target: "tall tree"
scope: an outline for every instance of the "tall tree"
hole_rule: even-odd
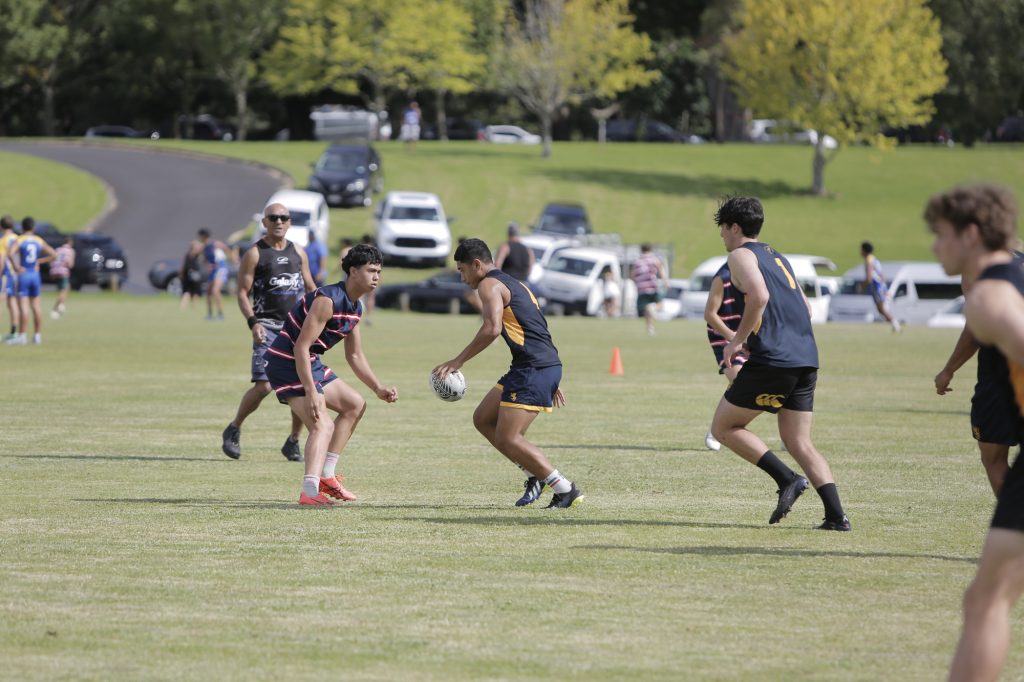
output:
[[[626,0],[525,0],[521,14],[510,9],[507,15],[503,39],[498,42],[492,70],[498,83],[540,119],[543,137],[543,157],[550,157],[552,125],[561,107],[587,99],[608,100],[620,93],[650,83],[660,75],[644,67],[644,62],[652,57],[650,38],[632,30],[633,19]]]
[[[781,119],[797,127],[815,129],[818,133],[812,165],[812,193],[825,194],[824,173],[825,166],[824,141],[826,133],[845,145],[859,140],[883,145],[880,129],[887,125],[898,127],[928,122],[935,110],[930,98],[946,84],[946,63],[940,52],[941,40],[938,21],[921,0],[821,0],[811,3],[801,0],[745,0],[740,19],[741,29],[726,39],[727,59],[725,70],[742,102],[760,117]]]

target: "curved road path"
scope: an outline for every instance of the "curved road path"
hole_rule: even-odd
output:
[[[158,259],[182,257],[189,241],[200,227],[206,226],[215,237],[224,240],[232,233],[244,227],[272,193],[287,182],[284,176],[244,162],[141,148],[106,145],[47,143],[11,143],[0,144],[0,150],[37,156],[77,167],[104,180],[114,193],[112,209],[93,226],[95,230],[114,237],[126,252],[130,270],[125,290],[141,293],[154,291],[148,281],[148,271]]]

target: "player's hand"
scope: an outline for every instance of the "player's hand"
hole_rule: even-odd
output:
[[[744,345],[734,336],[723,349],[723,363],[725,368],[731,368],[734,357],[745,350]]]
[[[264,327],[259,323],[255,323],[252,329],[253,338],[255,342],[261,344],[265,343],[266,339],[266,332]]]
[[[953,373],[946,370],[942,370],[936,375],[934,379],[937,395],[943,395],[954,390],[949,385],[951,382],[953,377]]]
[[[317,423],[325,413],[326,408],[324,395],[316,391],[314,391],[308,403],[308,413],[309,417],[313,423]]]
[[[441,379],[444,379],[448,374],[461,369],[462,365],[463,364],[453,359],[439,365],[432,370],[432,374],[435,375]]]
[[[398,397],[398,392],[396,387],[388,387],[382,386],[375,391],[378,398],[388,403],[393,403],[397,401]]]
[[[564,395],[560,388],[555,391],[553,398],[553,406],[557,408],[562,407],[566,405],[566,400]]]

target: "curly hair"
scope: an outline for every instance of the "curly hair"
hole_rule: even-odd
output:
[[[369,264],[381,265],[383,262],[382,254],[376,246],[365,244],[359,244],[352,247],[342,260],[342,270],[347,276],[353,267],[360,267]]]
[[[932,227],[940,220],[948,222],[959,236],[971,223],[977,226],[981,240],[987,249],[991,251],[1010,248],[1016,238],[1016,226],[1018,215],[1018,206],[1013,194],[1005,187],[992,184],[959,185],[947,191],[933,196],[928,200],[924,212],[924,219]]]

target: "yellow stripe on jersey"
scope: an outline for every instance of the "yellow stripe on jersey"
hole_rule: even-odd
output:
[[[525,334],[522,326],[509,306],[503,309],[502,322],[504,328],[510,340],[522,347],[525,343]]]

